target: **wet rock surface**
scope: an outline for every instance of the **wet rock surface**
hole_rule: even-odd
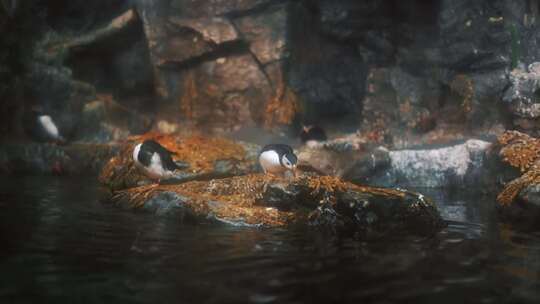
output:
[[[381,184],[400,185],[404,187],[445,187],[449,186],[464,187],[468,187],[473,184],[480,184],[486,168],[487,155],[490,143],[479,140],[469,140],[464,143],[447,147],[428,149],[389,151],[388,156],[391,162],[387,170],[383,170],[377,179],[372,178],[372,182],[376,184]]]
[[[125,208],[146,210],[157,215],[170,216],[186,222],[203,223],[222,223],[242,226],[285,227],[298,225],[307,226],[328,231],[355,233],[367,237],[376,237],[390,234],[414,233],[429,236],[445,226],[432,201],[419,194],[396,190],[358,186],[332,177],[305,175],[291,180],[275,179],[256,174],[204,181],[194,181],[173,185],[148,185],[114,192],[108,201]]]
[[[492,188],[497,186],[501,180],[508,180],[509,175],[515,178],[511,173],[508,167],[502,164],[496,153],[492,153],[492,144],[487,141],[475,139],[452,145],[429,145],[414,149],[392,150],[369,142],[357,141],[358,137],[351,137],[325,142],[310,148],[305,147],[299,150],[298,154],[301,164],[313,168],[318,172],[339,176],[346,180],[356,183],[387,187],[463,188],[467,188],[472,186]]]
[[[518,199],[522,201],[533,209],[540,211],[540,184],[534,184],[526,187],[521,191],[520,192],[518,196]]]
[[[113,144],[71,144],[62,146],[51,144],[36,144],[21,143],[19,144],[2,144],[0,147],[0,171],[4,174],[46,174],[69,175],[96,175],[112,156],[118,153],[120,146]]]

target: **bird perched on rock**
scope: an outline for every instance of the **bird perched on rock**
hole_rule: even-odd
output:
[[[57,125],[57,124],[50,115],[45,113],[39,108],[32,108],[29,112],[25,114],[24,121],[24,127],[27,134],[34,140],[42,142],[46,142],[65,143],[65,138],[61,134]]]
[[[259,162],[265,174],[280,174],[284,173],[288,171],[292,171],[295,176],[296,174],[297,156],[295,155],[293,150],[290,146],[283,144],[269,144],[264,147],[259,155]]]
[[[168,179],[176,176],[174,171],[183,168],[173,161],[172,157],[175,153],[168,150],[162,146],[157,142],[153,140],[145,140],[145,141],[136,145],[133,150],[133,159],[136,165],[149,177],[159,182],[163,179]]]
[[[303,143],[309,145],[307,146],[312,146],[316,144],[318,142],[327,140],[327,137],[325,132],[323,128],[319,126],[315,125],[312,125],[308,126],[304,126],[300,134],[300,138]]]

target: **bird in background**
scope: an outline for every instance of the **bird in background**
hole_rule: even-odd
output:
[[[302,142],[303,143],[310,147],[316,146],[320,141],[326,141],[327,137],[326,133],[323,128],[317,125],[309,125],[307,126],[303,126],[302,130],[300,133],[300,138]]]
[[[62,135],[57,124],[53,118],[50,114],[46,113],[39,107],[33,107],[29,112],[25,114],[24,128],[26,132],[33,140],[41,142],[64,143],[66,142],[65,138]]]

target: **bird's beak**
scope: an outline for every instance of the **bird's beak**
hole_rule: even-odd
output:
[[[296,165],[294,165],[292,170],[294,178],[298,177],[297,176],[297,169]]]

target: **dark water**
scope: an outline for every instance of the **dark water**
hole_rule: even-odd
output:
[[[0,303],[454,303],[540,303],[540,233],[521,233],[497,222],[492,199],[472,196],[454,197],[433,193],[444,215],[449,220],[449,227],[433,239],[404,238],[366,243],[354,239],[325,236],[304,231],[266,230],[226,227],[188,226],[147,215],[113,208],[97,203],[96,183],[92,180],[41,178],[2,178],[0,192]]]

